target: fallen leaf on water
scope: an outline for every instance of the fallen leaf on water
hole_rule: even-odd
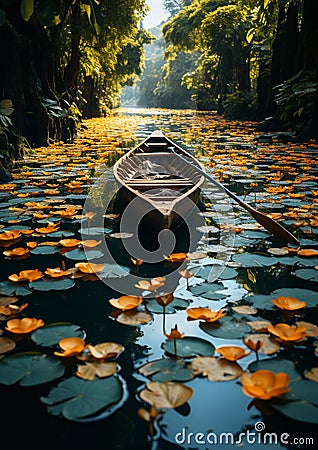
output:
[[[96,375],[99,378],[104,378],[108,377],[112,375],[116,372],[118,368],[116,362],[95,362],[89,363],[89,362],[82,365],[78,365],[76,375],[81,378],[87,380],[92,380],[96,379]]]
[[[236,362],[228,361],[222,358],[199,356],[192,360],[189,366],[192,372],[196,375],[201,375],[207,377],[209,381],[226,381],[235,379],[239,377],[242,373],[242,369]]]
[[[193,394],[193,390],[189,387],[181,383],[173,382],[152,382],[147,383],[146,388],[140,392],[141,399],[152,405],[155,405],[157,409],[160,408],[177,408],[185,403],[190,399]]]

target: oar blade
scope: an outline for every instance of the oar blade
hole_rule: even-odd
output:
[[[276,221],[264,214],[256,210],[249,210],[250,213],[258,223],[262,225],[266,229],[274,235],[283,239],[292,244],[299,245],[299,242],[297,238],[284,227]]]

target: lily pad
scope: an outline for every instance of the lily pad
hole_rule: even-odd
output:
[[[276,297],[272,295],[263,295],[259,294],[261,295],[252,295],[245,297],[246,302],[247,301],[254,307],[261,310],[265,309],[268,310],[272,310],[277,309],[276,306],[272,303],[272,299]]]
[[[165,313],[168,314],[172,314],[181,309],[186,309],[189,305],[189,301],[184,299],[178,298],[174,298],[174,300],[169,304],[165,307]],[[164,310],[164,308],[160,305],[159,305],[155,299],[150,299],[152,300],[147,301],[146,306],[147,310],[153,313],[159,314],[163,314]]]
[[[288,374],[290,378],[290,381],[295,381],[300,379],[301,377],[300,373],[296,370],[295,365],[293,361],[277,357],[265,359],[251,363],[248,367],[250,371],[254,372],[260,370],[269,370],[275,373],[283,372]]]
[[[74,337],[78,337],[83,339],[85,334],[78,325],[69,324],[65,323],[53,323],[41,328],[32,333],[31,337],[32,341],[39,345],[50,347],[51,346],[57,345],[60,340],[64,338]]]
[[[10,296],[14,294],[19,296],[23,296],[31,294],[32,291],[28,289],[25,285],[22,285],[18,283],[13,283],[9,281],[4,281],[0,283],[0,295],[3,295]]]
[[[239,263],[244,267],[266,267],[275,265],[278,263],[278,259],[274,257],[270,256],[265,256],[260,254],[246,253],[240,253],[242,254],[237,254],[232,256],[232,260]]]
[[[95,236],[112,232],[112,229],[108,228],[98,227],[91,227],[89,228],[82,228],[80,229],[80,233],[83,235],[90,236],[88,235]]]
[[[56,247],[52,246],[48,246],[42,245],[44,246],[38,246],[30,251],[30,253],[37,255],[48,255],[53,254],[58,252],[60,250]]]
[[[75,249],[64,253],[64,256],[69,259],[78,261],[82,261],[87,260],[89,261],[100,258],[104,255],[103,254],[102,252],[98,250],[89,250],[83,251],[85,250],[81,248],[77,248]]]
[[[75,233],[73,231],[69,230],[60,230],[48,234],[47,236],[54,238],[64,238],[62,237],[68,238],[74,236]]]
[[[310,281],[314,282],[318,282],[318,271],[314,269],[300,269],[295,271],[295,275],[299,278]]]
[[[41,401],[48,406],[48,412],[55,416],[62,416],[67,419],[75,421],[91,417],[103,411],[102,417],[105,418],[117,410],[121,405],[121,401],[124,396],[124,385],[119,377],[113,375],[111,377],[89,381],[74,377],[65,380],[60,383],[50,391],[47,397],[41,397]]]
[[[304,400],[317,406],[318,406],[318,383],[308,380],[300,380],[294,382],[290,384],[291,391],[287,394],[287,398],[293,400]]]
[[[211,356],[214,354],[215,348],[213,344],[208,341],[201,338],[193,337],[187,337],[176,340],[176,355],[182,358],[190,358],[196,356]],[[169,354],[175,355],[175,347],[173,339],[169,339],[162,344],[162,348]]]
[[[246,336],[251,333],[252,329],[246,322],[229,317],[225,316],[220,319],[214,323],[201,322],[199,326],[205,332],[210,335],[218,338],[229,339],[240,339]]]
[[[318,424],[318,407],[315,406],[305,401],[289,401],[291,402],[277,403],[271,402],[270,405],[276,410],[282,414],[290,418],[298,421],[307,423]]]
[[[98,274],[99,277],[103,279],[104,278],[114,278],[123,277],[128,275],[131,269],[127,266],[114,264],[104,264],[104,269],[100,272]]]
[[[29,283],[29,287],[35,290],[41,291],[60,290],[64,290],[72,288],[75,284],[76,283],[72,280],[68,278],[61,278],[54,280],[47,278],[43,278]]]
[[[197,278],[198,277],[203,278],[203,279],[208,280],[211,272],[214,268],[215,266],[211,265],[207,265],[207,266],[196,268],[193,271]],[[221,273],[218,277],[218,279],[225,280],[232,279],[236,277],[238,273],[235,269],[228,267],[226,267]]]
[[[64,373],[64,366],[59,360],[40,353],[22,353],[3,358],[0,362],[0,383],[7,385],[12,385],[20,381],[20,386],[33,386],[43,384],[61,377]]]
[[[193,377],[192,373],[182,360],[169,358],[163,358],[161,359],[155,360],[148,363],[139,368],[139,372],[144,376],[149,378],[152,380],[160,382],[169,381],[190,381]]]
[[[190,286],[189,290],[193,295],[198,296],[205,298],[209,300],[217,300],[226,298],[227,296],[222,293],[216,291],[220,291],[225,289],[223,285],[220,283],[211,283],[205,282],[203,283],[198,285],[192,286]]]

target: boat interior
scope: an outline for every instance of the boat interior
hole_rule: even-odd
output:
[[[118,174],[121,179],[125,180],[125,184],[135,190],[142,192],[146,195],[156,198],[159,194],[167,200],[167,197],[176,197],[177,193],[181,194],[188,191],[200,181],[201,175],[190,165],[186,164],[174,154],[166,141],[162,140],[143,142],[135,151],[125,158],[118,167]],[[182,156],[193,164],[193,160],[183,153]]]

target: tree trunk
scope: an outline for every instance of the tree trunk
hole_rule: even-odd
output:
[[[301,69],[318,71],[318,2],[317,0],[304,0],[301,28],[300,60]]]

